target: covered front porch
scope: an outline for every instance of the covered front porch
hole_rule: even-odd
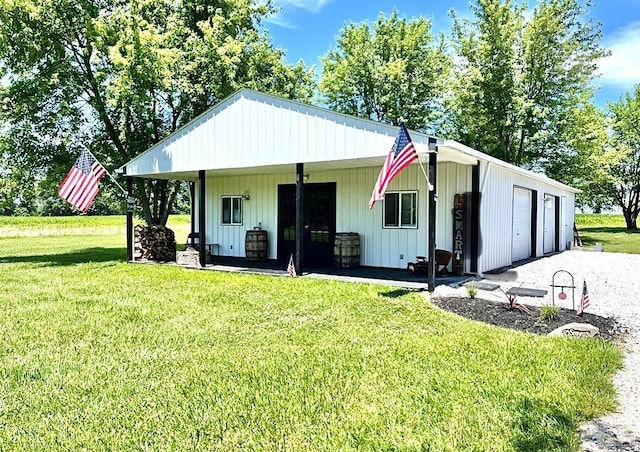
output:
[[[429,283],[427,273],[410,273],[406,270],[390,268],[363,266],[352,267],[323,266],[308,268],[299,276],[322,279],[337,280],[358,283],[386,285],[396,287],[415,290],[428,290]],[[218,256],[213,256],[210,262],[205,265],[204,270],[222,271],[253,274],[265,274],[277,276],[288,276],[287,265],[277,260],[253,261],[238,257]],[[446,285],[457,287],[474,278],[474,276],[461,276],[449,274],[438,274],[435,279],[435,286]]]
[[[420,255],[435,263],[435,247],[455,253],[457,263],[449,269],[454,273],[478,272],[477,234],[479,222],[480,154],[461,145],[412,131],[412,142],[419,159],[400,172],[389,187],[384,200],[372,209],[368,208],[371,191],[398,133],[397,127],[364,120],[246,90],[242,90],[124,166],[122,171],[128,179],[136,177],[183,180],[190,184],[192,205],[190,233],[198,235],[200,266],[208,268],[207,252],[233,259],[249,256],[257,245],[264,254],[263,259],[277,261],[281,272],[291,256],[299,273],[317,274],[316,268],[327,269],[320,273],[336,276],[337,269],[328,270],[333,261],[338,237],[357,233],[359,262],[366,274],[353,277],[371,278],[368,269],[392,269],[394,276],[373,279],[430,284],[431,291],[437,283],[433,263],[425,267],[431,274],[408,275],[406,265]],[[466,196],[466,207],[455,207],[457,195]],[[454,224],[454,207],[466,214]]]

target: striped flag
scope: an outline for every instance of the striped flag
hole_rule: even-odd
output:
[[[405,125],[401,124],[400,130],[397,136],[393,146],[381,170],[374,188],[369,204],[369,208],[372,209],[377,201],[382,200],[388,185],[397,174],[418,158],[418,156]]]
[[[577,311],[577,315],[580,316],[584,313],[584,310],[589,306],[590,302],[590,301],[587,289],[586,281],[583,281],[583,290],[579,305]]]
[[[296,271],[293,256],[293,254],[291,254],[287,269],[287,271],[291,277],[296,277]]]
[[[107,172],[103,166],[95,159],[91,153],[83,149],[80,155],[59,187],[59,196],[73,205],[83,212],[88,210],[99,191],[98,183]]]

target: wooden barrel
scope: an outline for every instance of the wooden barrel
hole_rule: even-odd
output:
[[[358,267],[360,264],[360,241],[358,233],[348,232],[350,233],[336,233],[334,245],[334,263],[339,267]]]
[[[259,229],[260,230],[247,230],[245,240],[245,251],[247,260],[256,261],[267,260],[268,242],[268,238],[267,231]]]

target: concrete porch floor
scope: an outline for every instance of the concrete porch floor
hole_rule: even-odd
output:
[[[378,284],[417,290],[428,290],[427,273],[420,273],[410,274],[407,270],[375,267],[340,268],[332,267],[317,267],[305,269],[302,276],[323,279],[338,280],[361,283]],[[265,274],[270,274],[276,276],[288,276],[287,270],[287,264],[275,260],[257,261],[252,261],[239,257],[212,256],[212,262],[206,265],[205,270],[210,270]],[[435,285],[446,285],[457,287],[467,281],[473,280],[474,276],[442,275],[436,277]]]

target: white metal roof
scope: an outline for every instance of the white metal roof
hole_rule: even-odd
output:
[[[226,99],[126,164],[119,170],[129,176],[195,180],[199,170],[205,170],[208,175],[258,174],[295,172],[295,163],[305,163],[305,171],[312,171],[358,167],[381,166],[390,150],[398,132],[398,127],[358,118],[318,107],[246,89],[242,89]],[[476,164],[479,160],[505,167],[571,190],[575,190],[556,181],[506,163],[451,140],[438,140],[438,161],[452,161],[464,164]],[[428,152],[429,135],[410,130],[411,137],[417,152],[426,156]]]

